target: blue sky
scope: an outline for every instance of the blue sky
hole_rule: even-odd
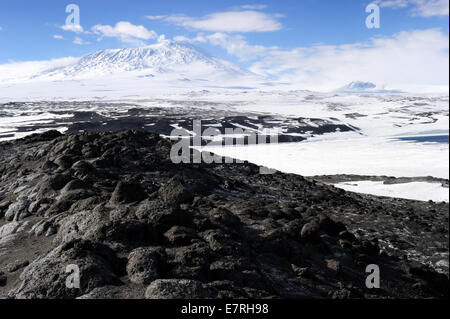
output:
[[[414,4],[398,8],[394,5],[381,8],[381,27],[377,29],[368,29],[365,25],[366,14],[365,7],[371,1],[345,0],[292,0],[276,1],[270,0],[254,3],[246,1],[207,1],[203,0],[187,1],[176,0],[154,1],[130,0],[126,1],[98,0],[77,0],[73,1],[49,0],[32,1],[26,0],[5,1],[1,0],[0,5],[0,63],[12,61],[44,60],[69,56],[80,56],[99,49],[125,47],[154,43],[157,39],[141,39],[135,42],[124,42],[120,38],[106,37],[99,41],[99,34],[78,34],[60,29],[69,14],[65,12],[66,4],[75,3],[80,7],[81,26],[88,32],[94,25],[108,25],[113,26],[120,21],[126,21],[137,26],[143,25],[147,30],[153,30],[159,35],[163,34],[169,39],[177,36],[194,37],[199,33],[214,33],[207,30],[181,26],[166,19],[150,20],[145,16],[163,16],[182,15],[195,19],[200,19],[211,14],[223,12],[252,11],[259,12],[277,21],[281,26],[276,30],[264,32],[232,32],[227,34],[238,34],[245,37],[245,41],[251,45],[276,46],[287,49],[298,47],[306,47],[320,43],[330,45],[348,44],[365,41],[376,36],[389,36],[401,31],[406,31],[439,28],[448,35],[448,16],[440,15],[425,17],[413,12]],[[216,54],[238,63],[245,63],[222,48],[207,42],[198,42],[197,44]],[[82,45],[73,43],[75,38],[79,38]],[[64,40],[55,39],[54,36],[63,36]]]

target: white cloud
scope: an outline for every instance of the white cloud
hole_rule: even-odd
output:
[[[424,17],[441,16],[448,16],[449,14],[449,0],[431,0],[427,1],[423,0],[416,0],[416,8],[413,9],[413,13]]]
[[[164,15],[157,15],[153,16],[146,16],[147,19],[152,20],[161,20],[166,18],[168,16]]]
[[[165,42],[167,41],[166,36],[163,34],[162,34],[158,36],[157,41],[158,43]]]
[[[394,9],[405,8],[409,6],[409,0],[380,0],[376,1],[380,6],[381,7],[386,7]]]
[[[233,55],[244,61],[253,60],[265,55],[269,49],[275,49],[275,47],[269,48],[263,46],[255,45],[249,45],[245,39],[242,35],[230,35],[223,33],[215,33],[205,37],[207,41],[213,45],[219,46],[223,48],[231,55]]]
[[[84,32],[84,28],[80,25],[71,24],[67,24],[60,27],[60,28],[65,31],[68,31],[78,33],[76,34],[82,33]]]
[[[73,43],[77,45],[81,45],[90,44],[89,42],[85,42],[82,38],[78,37],[74,37],[76,38],[74,39]]]
[[[167,21],[182,27],[205,31],[220,32],[263,32],[276,31],[282,29],[282,24],[276,19],[281,17],[281,15],[273,15],[251,10],[244,11],[233,11],[213,13],[200,18],[196,18],[183,15],[171,15],[164,19]]]
[[[55,34],[54,36],[53,34],[53,38],[57,40],[64,40],[65,38],[63,36]]]
[[[244,36],[237,34],[232,34],[220,32],[210,34],[206,35],[202,33],[197,34],[196,37],[191,38],[184,36],[177,36],[172,39],[175,41],[193,43],[208,43],[213,45],[218,46],[226,50],[228,54],[235,56],[242,61],[247,61],[254,60],[260,58],[266,54],[270,50],[274,50],[278,47],[268,47],[256,45],[250,45],[246,40]]]
[[[133,25],[132,23],[125,21],[120,21],[115,26],[105,25],[96,25],[92,27],[92,31],[102,37],[110,37],[117,38],[121,41],[127,43],[139,43],[140,40],[148,40],[157,38],[158,35],[155,31],[146,29],[143,25]]]
[[[240,6],[241,9],[252,10],[262,10],[268,7],[266,6],[268,5],[260,4],[254,4],[250,5],[244,5]]]
[[[206,36],[202,33],[198,33],[196,37],[191,38],[184,36],[176,36],[172,39],[175,41],[179,42],[198,43],[204,43],[208,42],[208,40]]]
[[[359,43],[336,46],[324,45],[319,45],[311,47],[301,47],[290,50],[271,49],[267,47],[264,57],[254,62],[250,68],[253,72],[270,76],[278,76],[281,80],[301,84],[304,88],[319,89],[330,89],[339,87],[349,82],[356,80],[370,81],[381,85],[384,84],[390,87],[399,87],[423,85],[448,86],[449,80],[449,40],[448,36],[438,29],[429,29],[407,32],[401,32],[390,37],[374,38],[365,43]]]
[[[395,9],[406,8],[411,8],[410,12],[414,15],[423,17],[444,16],[449,16],[449,0],[379,0],[375,2],[383,8],[384,7]]]
[[[180,42],[189,42],[191,43],[196,42],[196,41],[192,39],[185,36],[176,36],[172,39],[175,41]]]
[[[1,25],[0,27],[0,31],[4,30],[3,29]]]
[[[356,80],[368,81],[394,88],[399,88],[435,86],[448,86],[449,82],[449,39],[448,35],[437,29],[429,29],[406,32],[401,32],[389,37],[377,37],[363,43],[346,44],[337,46],[327,45],[319,45],[308,47],[299,47],[288,50],[284,50],[277,47],[269,47],[249,44],[242,35],[232,35],[224,33],[216,33],[208,35],[199,34],[194,38],[178,37],[174,39],[192,42],[205,42],[224,48],[229,54],[237,57],[242,60],[252,61],[249,69],[254,73],[277,78],[284,82],[294,83],[303,88],[326,90],[334,89]]]
[[[20,82],[24,80],[27,80],[36,75],[44,71],[55,68],[69,65],[77,62],[80,58],[69,57],[63,58],[44,61],[13,62],[4,64],[0,64],[0,82],[5,83],[12,81],[16,82]]]

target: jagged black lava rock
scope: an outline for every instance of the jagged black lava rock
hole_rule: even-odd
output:
[[[137,131],[110,133],[62,135],[54,131],[0,144],[0,298],[314,298],[448,298],[448,204],[391,199],[349,193],[304,177],[288,174],[259,175],[259,167],[251,164],[174,164],[169,158],[172,143],[154,134]],[[378,265],[381,272],[381,288],[372,290],[366,287],[366,267],[370,264]],[[78,265],[80,272],[80,288],[67,288],[67,265]],[[21,271],[7,272],[11,265],[20,265]]]

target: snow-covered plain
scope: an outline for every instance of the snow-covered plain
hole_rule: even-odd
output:
[[[336,187],[349,191],[380,196],[402,198],[416,200],[432,200],[436,202],[449,202],[449,189],[442,187],[440,183],[416,182],[397,184],[385,184],[380,181],[357,181],[353,182],[348,182],[336,184]]]
[[[430,143],[419,143],[396,141],[384,138],[368,137],[362,137],[352,133],[340,133],[335,136],[317,137],[299,143],[265,144],[240,147],[205,147],[204,150],[208,150],[221,155],[248,161],[259,165],[279,170],[286,173],[292,173],[307,176],[347,174],[378,176],[409,177],[430,176],[449,179],[449,149],[448,144]]]

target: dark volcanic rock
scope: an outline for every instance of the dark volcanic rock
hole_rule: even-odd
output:
[[[13,264],[8,268],[8,272],[15,272],[29,265],[29,261],[24,261],[22,262],[18,262]]]
[[[5,274],[2,272],[0,272],[0,287],[3,286],[5,286],[7,282],[7,278],[6,274]]]
[[[128,257],[128,263],[126,269],[131,282],[138,284],[149,284],[153,281],[157,279],[161,276],[160,272],[165,262],[165,252],[163,248],[157,247],[141,247],[132,251]]]
[[[117,276],[114,270],[120,263],[114,253],[108,247],[95,243],[80,241],[75,241],[57,247],[41,258],[39,258],[26,267],[21,276],[22,284],[15,293],[20,298],[67,298],[74,297],[92,290],[94,288],[118,282]],[[79,267],[80,275],[80,287],[75,289],[67,287],[65,278],[69,277],[66,268],[71,265],[75,265]]]
[[[173,245],[177,245],[190,244],[194,239],[198,238],[196,232],[192,229],[180,226],[174,226],[168,230],[164,235],[164,236],[169,243]]]
[[[147,289],[145,295],[146,299],[209,299],[214,298],[218,295],[214,290],[207,287],[200,282],[192,280],[178,279],[168,279],[164,280],[157,280],[151,283]]]
[[[139,184],[135,183],[125,182],[120,181],[117,185],[111,197],[110,201],[115,204],[120,203],[127,203],[138,202],[146,198],[146,195]]]
[[[187,186],[183,184],[180,177],[175,176],[162,186],[159,191],[160,196],[164,201],[172,203],[180,203],[187,202],[193,199],[193,194]]]
[[[448,204],[442,204],[380,198],[354,194],[299,176],[287,174],[260,175],[258,166],[247,164],[173,164],[169,156],[172,144],[154,134],[136,131],[125,131],[116,133],[83,134],[62,136],[54,132],[0,144],[0,252],[9,252],[0,256],[0,297],[21,298],[334,298],[448,298],[448,268],[443,268],[448,257]],[[367,289],[365,268],[369,263],[380,266],[382,289]],[[67,266],[77,266],[80,274],[80,288],[67,288]]]
[[[301,238],[304,239],[316,239],[318,238],[318,234],[320,227],[320,225],[318,221],[317,220],[313,220],[304,225],[302,229],[301,230]]]

